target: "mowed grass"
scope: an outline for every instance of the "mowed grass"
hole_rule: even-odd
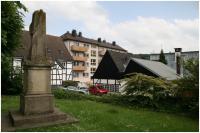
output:
[[[120,131],[131,131],[129,132],[138,131],[195,131],[199,131],[199,127],[198,119],[192,119],[188,117],[184,116],[158,112],[154,112],[149,110],[145,110],[141,108],[137,109],[131,109],[113,105],[101,103],[97,103],[93,101],[89,101],[85,100],[81,101],[75,100],[55,99],[56,106],[61,110],[66,113],[70,114],[79,119],[79,123],[71,124],[65,125],[67,124],[37,128],[28,129],[22,130],[17,131],[75,131],[73,132],[80,131],[111,131],[115,132]],[[19,96],[2,96],[2,113],[7,113],[8,110],[12,108],[19,109]]]

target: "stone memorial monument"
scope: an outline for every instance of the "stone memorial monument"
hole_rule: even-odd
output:
[[[51,86],[50,82],[51,70],[52,65],[51,60],[48,60],[46,52],[46,43],[45,39],[46,35],[46,14],[42,10],[38,10],[33,13],[32,22],[30,26],[31,43],[28,50],[29,52],[27,59],[25,59],[23,64],[24,74],[24,78],[23,82],[24,86],[23,92],[20,97],[20,107],[19,111],[10,111],[10,115],[13,126],[18,127],[33,127],[38,126],[55,124],[62,123],[77,122],[76,119],[60,111],[54,107],[54,97],[51,91]]]

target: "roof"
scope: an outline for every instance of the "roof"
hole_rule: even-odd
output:
[[[81,37],[79,36],[74,36],[70,33],[68,32],[66,33],[61,36],[63,39],[64,40],[65,40],[79,41],[80,42],[93,44],[97,45],[101,47],[104,47],[118,50],[125,51],[127,51],[121,47],[120,46],[116,44],[114,46],[112,43],[104,42],[106,43],[102,42],[98,42],[97,40],[86,38],[82,36]]]
[[[162,63],[157,61],[153,61],[141,59],[135,58],[131,58],[131,60],[139,64],[145,68],[158,76],[162,78],[164,78],[168,80],[173,80],[179,78],[179,75],[176,74],[176,71],[166,65]]]
[[[135,71],[147,74],[148,75],[149,74],[153,76],[164,78],[168,80],[171,80],[179,78],[175,71],[166,65],[160,62],[136,58],[138,56],[130,53],[122,53],[109,50],[107,50],[98,67],[92,78],[101,79],[119,79],[123,78],[123,75],[130,73]],[[127,71],[127,68],[131,68],[131,71]],[[130,66],[133,65],[132,61],[133,61],[135,65],[134,66]],[[139,70],[138,68],[139,66]]]
[[[69,52],[65,46],[65,45],[61,37],[59,37],[51,35],[46,35],[47,51],[47,56],[51,58],[55,61],[57,59],[65,61],[71,61],[73,60],[72,57]],[[20,57],[27,58],[28,54],[28,50],[30,46],[31,42],[31,38],[30,36],[29,31],[23,31],[22,36],[22,40],[21,44],[22,43],[21,47],[17,49],[14,53],[15,58],[16,57]]]
[[[107,50],[107,51],[110,55],[119,71],[119,72],[123,72],[125,70],[128,63],[131,57],[133,57],[135,56],[131,53],[122,53],[109,50]]]

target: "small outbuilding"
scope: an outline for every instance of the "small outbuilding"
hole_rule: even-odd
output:
[[[107,50],[107,51],[103,57],[97,69],[92,78],[93,80],[93,84],[101,84],[107,88],[111,91],[118,92],[121,85],[120,80],[121,79],[127,74],[136,72],[138,73],[142,73],[150,76],[163,78],[167,80],[173,80],[179,78],[179,75],[172,69],[166,65],[160,62],[147,60],[138,58],[134,55],[130,53],[122,53],[109,50]]]

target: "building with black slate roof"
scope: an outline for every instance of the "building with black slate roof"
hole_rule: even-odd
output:
[[[108,50],[105,54],[98,67],[92,78],[93,78],[93,83],[96,84],[106,84],[108,85],[106,87],[110,90],[119,91],[119,88],[121,84],[120,81],[126,74],[135,73],[133,72],[142,73],[150,76],[163,78],[167,80],[173,80],[179,78],[179,75],[175,73],[177,72],[166,65],[160,62],[156,61],[152,61],[144,59],[140,59],[135,56],[134,54],[128,53],[122,53]],[[109,86],[113,86],[114,89],[110,89]]]

